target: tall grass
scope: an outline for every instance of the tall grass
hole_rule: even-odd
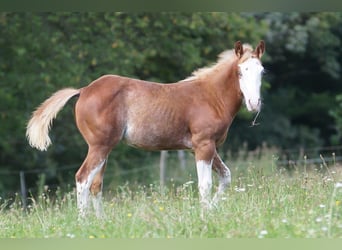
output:
[[[319,166],[301,166],[300,170],[289,172],[276,166],[276,158],[272,152],[258,156],[246,157],[247,161],[237,160],[230,166],[233,174],[233,181],[219,205],[202,217],[198,199],[196,175],[188,176],[184,184],[171,183],[168,187],[161,189],[159,185],[153,184],[140,185],[133,189],[130,184],[119,186],[113,191],[107,191],[105,196],[104,207],[106,215],[105,219],[100,220],[91,215],[85,220],[81,221],[77,219],[77,214],[74,190],[64,193],[58,192],[52,199],[47,190],[31,201],[28,211],[23,211],[19,198],[8,207],[8,201],[1,201],[0,222],[0,238],[7,238],[188,238],[338,238],[342,238],[342,170],[335,162],[326,172]]]

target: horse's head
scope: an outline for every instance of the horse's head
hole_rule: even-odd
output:
[[[238,66],[238,70],[240,89],[244,97],[245,102],[246,106],[249,111],[259,111],[261,107],[260,89],[261,87],[261,77],[264,70],[260,60],[265,50],[265,44],[262,40],[253,52],[249,47],[244,49],[240,41],[235,43],[235,52],[239,60]]]

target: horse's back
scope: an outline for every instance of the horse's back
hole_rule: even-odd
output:
[[[186,113],[186,107],[190,98],[181,97],[186,93],[180,93],[174,84],[160,84],[113,75],[107,75],[99,78],[81,90],[80,96],[75,108],[77,125],[82,134],[88,143],[102,143],[104,140],[114,144],[121,139],[124,138],[127,143],[134,146],[149,149],[166,149],[189,148],[191,145]]]

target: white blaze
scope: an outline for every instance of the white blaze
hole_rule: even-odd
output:
[[[244,97],[246,106],[249,111],[259,111],[261,106],[260,92],[261,84],[261,78],[263,70],[264,69],[260,62],[258,58],[251,58],[240,64],[239,63],[240,73],[240,80],[239,78],[240,88]]]

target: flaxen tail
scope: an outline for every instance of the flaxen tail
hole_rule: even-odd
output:
[[[33,113],[31,118],[28,123],[26,133],[28,140],[30,145],[44,152],[51,143],[50,138],[48,134],[53,120],[57,115],[60,110],[64,107],[68,100],[74,96],[78,95],[81,91],[78,89],[67,88],[58,91],[49,98],[42,103]]]

